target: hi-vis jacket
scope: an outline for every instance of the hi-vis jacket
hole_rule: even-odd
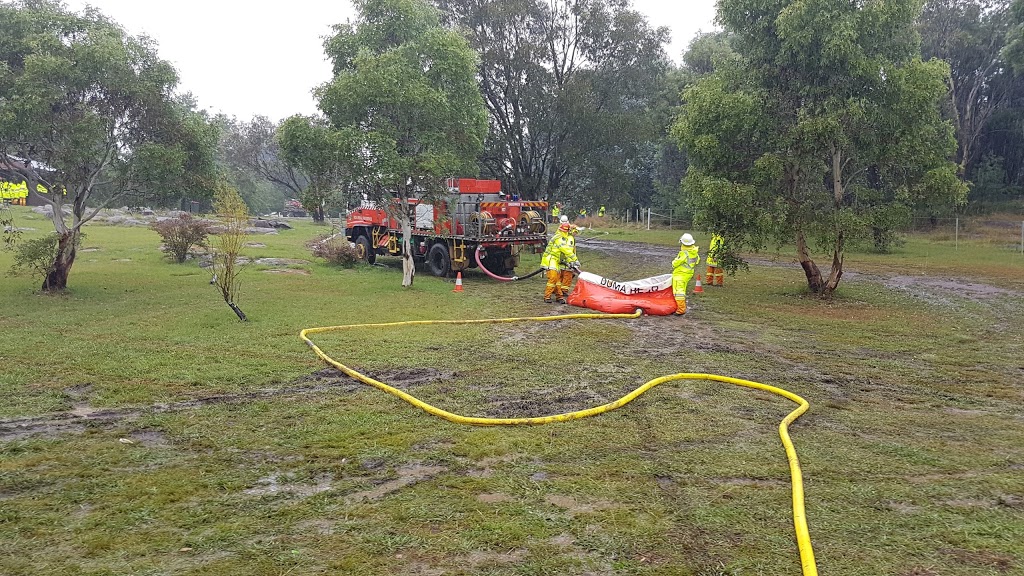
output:
[[[557,231],[549,242],[542,257],[541,266],[546,269],[551,270],[567,269],[571,263],[578,261],[575,251],[575,240],[569,232]]]
[[[699,249],[696,245],[690,246],[682,245],[680,251],[676,258],[672,263],[673,269],[673,281],[685,279],[687,283],[694,273],[694,271],[700,260]]]
[[[707,265],[713,267],[719,267],[718,259],[715,257],[723,242],[723,238],[717,234],[713,234],[710,243],[707,258]]]

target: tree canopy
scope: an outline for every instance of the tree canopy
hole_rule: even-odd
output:
[[[568,200],[582,206],[588,203],[630,204],[637,182],[638,165],[649,161],[665,125],[656,125],[650,105],[659,92],[667,64],[663,48],[669,38],[667,28],[652,28],[643,16],[621,0],[435,0],[448,22],[464,31],[472,47],[480,53],[479,82],[488,109],[490,129],[482,164],[488,176],[500,178],[508,190],[528,199]]]
[[[222,116],[216,119],[221,128],[221,138],[219,147],[220,161],[223,169],[234,184],[250,210],[261,213],[281,210],[287,198],[301,198],[309,179],[299,170],[284,161],[276,137],[279,124],[275,123],[263,116],[256,116],[247,122]]]
[[[683,186],[696,211],[697,223],[724,235],[732,255],[741,248],[761,249],[769,242],[794,241],[811,292],[828,297],[834,292],[841,278],[844,252],[849,241],[873,240],[884,243],[875,233],[891,228],[891,221],[908,218],[910,207],[928,202],[955,204],[962,201],[967,189],[956,177],[956,165],[947,159],[956,148],[952,127],[940,117],[938,104],[944,95],[949,66],[939,61],[922,62],[914,23],[919,6],[914,0],[862,3],[827,0],[784,1],[720,0],[719,20],[735,38],[736,59],[728,59],[686,91],[675,133],[690,155],[691,165]],[[833,265],[826,280],[812,257],[812,247],[830,251]]]
[[[104,205],[130,194],[143,198],[178,197],[185,188],[195,195],[209,195],[215,179],[214,153],[218,131],[184,99],[173,96],[178,76],[171,65],[157,56],[155,43],[147,37],[133,37],[95,9],[88,8],[81,14],[69,12],[61,3],[44,0],[24,0],[0,5],[0,167],[11,177],[25,179],[31,193],[53,207],[52,219],[59,238],[57,253],[43,284],[44,291],[65,289],[81,228]],[[95,191],[104,188],[106,201],[89,210]],[[61,208],[70,204],[70,222]]]
[[[333,65],[334,79],[318,90],[319,105],[331,129],[340,132],[334,141],[346,140],[348,170],[364,194],[393,210],[392,197],[400,199],[395,216],[402,222],[404,232],[404,285],[411,286],[414,272],[410,242],[409,198],[443,192],[446,177],[477,174],[477,161],[487,129],[487,116],[476,81],[477,57],[460,35],[441,27],[436,9],[418,0],[356,0],[357,20],[335,27],[335,35],[324,44]]]
[[[303,206],[314,215],[314,221],[323,221],[326,208],[330,204],[347,204],[347,198],[341,198],[341,192],[351,190],[351,181],[348,177],[348,160],[354,152],[351,148],[353,141],[344,133],[331,129],[323,118],[297,115],[283,121],[277,131],[275,138],[281,158],[286,166],[293,167],[301,171],[307,182],[301,193]]]

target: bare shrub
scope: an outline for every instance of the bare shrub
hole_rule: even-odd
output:
[[[214,208],[225,229],[217,234],[213,260],[214,277],[211,283],[217,285],[225,301],[241,321],[247,321],[247,317],[235,303],[239,287],[238,276],[243,266],[239,257],[248,235],[246,231],[249,219],[247,207],[237,190],[223,183],[219,183],[214,195]]]
[[[310,249],[313,256],[325,259],[329,263],[347,268],[352,268],[361,261],[356,247],[351,244],[343,235],[337,234],[333,235],[322,235],[306,243],[306,247]]]
[[[184,262],[193,246],[205,248],[207,237],[210,233],[210,225],[205,221],[193,218],[190,214],[184,213],[175,218],[153,223],[150,227],[161,236],[164,244],[163,250],[175,261],[179,263]]]

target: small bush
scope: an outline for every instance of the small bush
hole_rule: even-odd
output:
[[[344,236],[337,234],[336,235],[322,236],[316,238],[308,242],[306,246],[310,249],[313,256],[325,259],[330,263],[335,265],[339,265],[345,268],[353,268],[360,260],[356,247],[349,242]]]
[[[164,244],[163,250],[176,262],[181,263],[185,261],[189,252],[193,246],[200,247],[206,246],[206,241],[210,231],[210,226],[207,222],[193,218],[190,214],[185,213],[176,218],[165,220],[152,224],[151,228],[161,236]]]
[[[14,247],[14,262],[9,272],[13,276],[27,276],[38,279],[42,279],[46,277],[56,258],[60,235],[52,233],[41,237],[22,241]],[[76,249],[80,246],[85,234],[79,234],[76,243]]]

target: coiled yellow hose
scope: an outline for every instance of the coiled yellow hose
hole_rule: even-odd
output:
[[[803,398],[786,390],[761,383],[713,374],[697,373],[679,373],[655,378],[615,401],[592,408],[549,416],[516,418],[495,418],[469,417],[449,412],[426,403],[405,392],[356,371],[331,358],[310,340],[307,335],[360,328],[386,328],[400,326],[447,324],[481,324],[582,319],[638,318],[643,312],[638,309],[634,314],[599,314],[589,313],[513,318],[469,320],[429,320],[345,325],[303,329],[300,334],[301,339],[323,360],[351,377],[395,396],[431,414],[456,423],[483,426],[524,425],[536,425],[574,420],[597,415],[622,407],[657,385],[670,381],[690,379],[717,381],[770,392],[793,401],[799,405],[780,422],[779,432],[787,457],[791,474],[793,517],[803,576],[817,576],[817,570],[806,521],[802,475],[797,455],[788,432],[788,426],[808,410],[809,405]]]

